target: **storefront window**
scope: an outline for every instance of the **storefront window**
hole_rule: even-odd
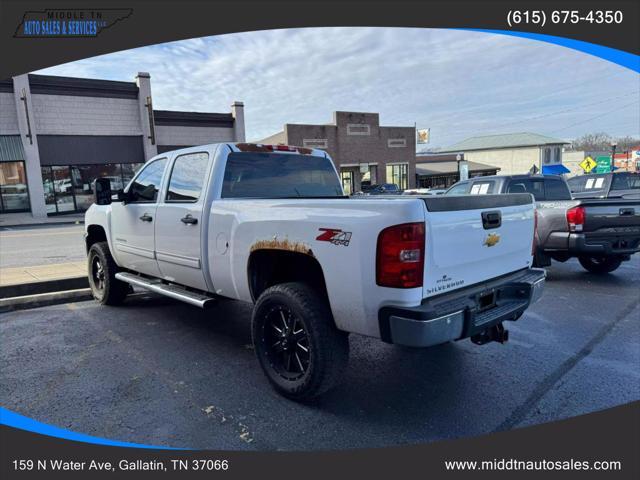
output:
[[[44,195],[47,214],[53,214],[57,212],[56,208],[55,199],[54,185],[52,175],[51,167],[41,167],[41,171],[43,182]]]
[[[94,200],[93,182],[98,178],[109,178],[112,190],[123,189],[123,183],[120,164],[104,164],[102,165],[85,165],[72,167],[73,184],[77,209],[81,211],[87,210]]]
[[[61,166],[41,167],[46,208],[48,214],[56,214],[86,211],[94,201],[94,181],[98,178],[109,178],[112,191],[124,188],[143,163],[127,164],[106,164]]]
[[[342,170],[341,173],[341,178],[343,190],[346,195],[353,195],[353,172],[349,170]]]
[[[122,164],[122,170],[123,188],[127,186],[127,185],[134,176],[137,171],[145,164],[143,163],[132,163],[128,164]],[[114,189],[113,184],[111,189]]]
[[[29,211],[30,207],[25,169],[25,165],[23,161],[18,161],[14,162],[4,162],[0,163],[0,212],[14,212]]]
[[[361,175],[361,189],[377,184],[377,165],[369,165],[368,171]]]
[[[73,192],[73,185],[71,177],[71,169],[67,166],[52,166],[53,185],[56,199],[56,208],[59,213],[72,212],[76,210]]]
[[[396,184],[402,191],[408,188],[408,164],[395,164],[391,165],[386,165],[386,183]]]

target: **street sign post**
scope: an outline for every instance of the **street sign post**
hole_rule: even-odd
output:
[[[597,166],[597,162],[591,157],[587,156],[579,165],[583,170],[586,173],[592,172],[590,171]]]
[[[597,166],[596,164],[594,173],[608,173],[612,171],[611,166],[611,156],[599,156],[595,158]]]

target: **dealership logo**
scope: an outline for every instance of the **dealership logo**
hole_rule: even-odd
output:
[[[345,232],[339,229],[320,228],[319,230],[323,233],[318,236],[315,240],[329,242],[335,245],[339,245],[348,246],[351,240],[352,232]]]
[[[104,30],[129,17],[133,14],[133,9],[47,9],[39,11],[26,11],[14,34],[14,38],[60,38],[83,37],[95,37]]]

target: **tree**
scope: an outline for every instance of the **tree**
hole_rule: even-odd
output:
[[[582,151],[607,151],[611,149],[612,138],[609,134],[602,132],[592,133],[586,134],[578,138],[574,139],[571,145],[571,150]]]
[[[640,143],[640,139],[628,136],[624,136],[626,137],[621,137],[617,139],[617,145],[616,150],[619,152],[624,152],[628,151],[633,147],[637,147]]]
[[[616,150],[618,152],[624,152],[628,150],[632,147],[640,144],[640,140],[636,138],[628,136],[615,138],[604,132],[599,132],[595,133],[589,133],[573,140],[569,149],[576,151],[594,151],[609,152],[612,148],[611,144],[615,141],[617,143]]]

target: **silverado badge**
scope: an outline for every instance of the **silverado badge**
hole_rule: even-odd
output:
[[[488,235],[484,241],[483,245],[485,245],[488,247],[492,247],[499,243],[500,239],[500,235],[496,233],[493,233]]]

